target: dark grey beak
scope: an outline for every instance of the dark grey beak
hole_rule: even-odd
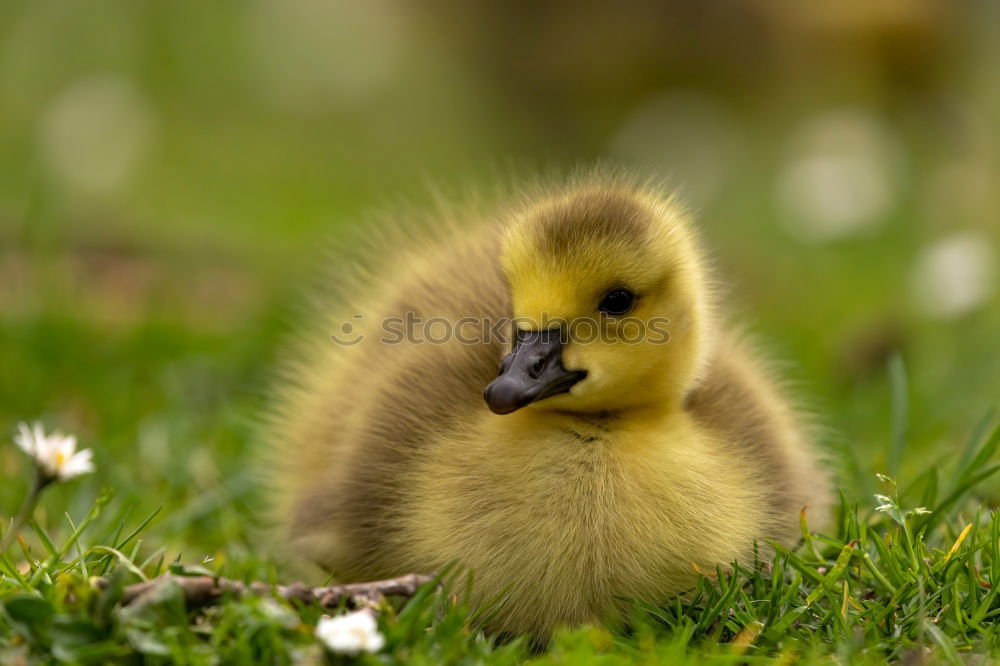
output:
[[[484,390],[484,399],[493,413],[502,414],[510,413],[530,403],[558,394],[568,392],[571,387],[586,376],[586,371],[570,371],[563,368],[561,356],[563,347],[560,329],[518,330],[513,349],[502,361],[499,374]]]

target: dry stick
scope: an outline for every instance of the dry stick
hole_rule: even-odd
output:
[[[304,604],[317,604],[326,609],[336,609],[344,601],[351,605],[378,604],[387,596],[412,597],[421,586],[433,581],[432,577],[416,574],[410,574],[396,578],[378,581],[312,588],[298,582],[288,585],[273,585],[261,582],[245,583],[227,578],[204,576],[180,576],[166,574],[154,579],[125,587],[122,599],[122,605],[132,604],[157,587],[170,582],[180,587],[187,605],[193,607],[207,606],[218,602],[226,595],[240,597],[248,593],[255,595],[276,595],[288,601],[297,601]],[[108,584],[107,579],[98,579],[98,586],[104,589]]]

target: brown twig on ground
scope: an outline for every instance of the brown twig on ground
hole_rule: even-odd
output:
[[[295,601],[305,604],[317,604],[326,609],[336,609],[344,600],[350,606],[381,603],[387,596],[412,597],[420,587],[432,581],[432,577],[416,574],[410,574],[396,578],[377,581],[312,588],[298,582],[287,585],[273,585],[261,582],[245,583],[227,578],[204,576],[182,576],[166,574],[151,580],[125,587],[121,603],[127,606],[137,601],[153,590],[169,581],[179,586],[189,607],[200,607],[214,604],[226,596],[240,597],[246,594],[261,595],[275,595],[289,601]],[[105,587],[109,582],[105,579],[98,579],[98,586]]]

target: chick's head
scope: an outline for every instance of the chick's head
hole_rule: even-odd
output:
[[[509,287],[515,327],[511,351],[502,361],[500,374],[483,395],[493,412],[506,413],[528,405],[538,409],[596,412],[653,404],[658,401],[679,402],[694,382],[706,351],[709,310],[709,289],[698,242],[678,204],[640,189],[617,187],[584,187],[542,200],[514,214],[504,232],[501,251],[502,267]]]

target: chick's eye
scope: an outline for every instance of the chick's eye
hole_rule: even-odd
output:
[[[614,289],[603,296],[598,306],[600,311],[610,315],[621,315],[627,313],[633,306],[636,298],[635,294],[626,289]]]

